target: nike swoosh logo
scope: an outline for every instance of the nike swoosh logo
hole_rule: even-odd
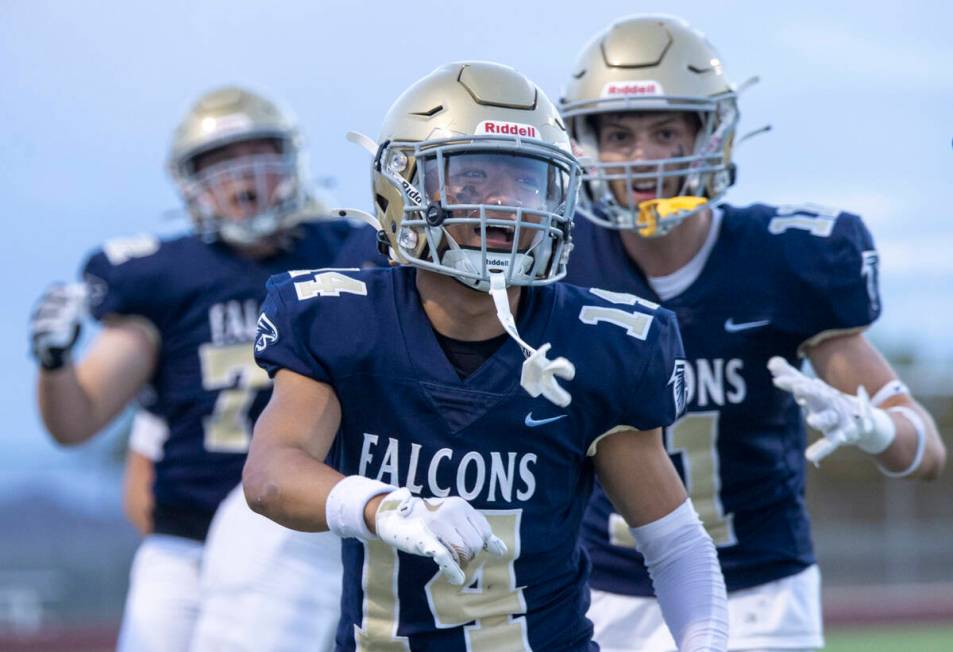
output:
[[[440,504],[432,505],[425,499],[422,499],[422,502],[427,511],[434,512],[438,511],[441,505]]]
[[[549,418],[541,419],[533,419],[531,412],[526,415],[523,423],[528,427],[537,427],[557,421],[568,416],[567,414],[564,414]]]
[[[732,333],[757,328],[770,324],[770,319],[740,323],[735,323],[731,317],[724,322],[724,328],[727,332]]]

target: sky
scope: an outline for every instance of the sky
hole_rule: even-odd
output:
[[[953,193],[953,42],[949,37],[953,4],[945,2],[632,2],[543,3],[484,0],[478,3],[333,1],[167,0],[163,2],[0,0],[0,192],[5,201],[1,266],[8,298],[0,326],[0,408],[6,416],[0,447],[0,479],[25,482],[89,468],[87,459],[110,449],[108,440],[92,451],[57,451],[42,431],[33,399],[34,366],[27,353],[27,319],[34,301],[51,281],[73,279],[86,253],[109,237],[148,231],[167,233],[189,226],[175,215],[180,204],[164,168],[172,130],[194,97],[215,86],[238,82],[279,100],[298,115],[315,177],[331,180],[339,205],[369,209],[369,157],[343,138],[348,129],[375,135],[391,102],[414,81],[447,61],[481,59],[510,64],[529,76],[555,100],[579,51],[591,36],[622,15],[657,12],[680,15],[705,33],[720,52],[728,77],[739,83],[757,74],[762,80],[741,97],[741,134],[770,123],[772,131],[742,144],[735,153],[740,178],[727,197],[732,203],[818,203],[856,212],[864,216],[881,250],[884,316],[870,334],[880,345],[916,351],[929,360],[953,360],[953,227],[948,199]]]

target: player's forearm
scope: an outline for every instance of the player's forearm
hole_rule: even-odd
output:
[[[934,480],[943,472],[946,460],[946,450],[932,417],[920,404],[908,398],[894,402],[892,408],[888,407],[887,412],[896,427],[896,435],[890,446],[876,457],[882,468],[891,473],[902,473],[916,464],[918,457],[920,461],[912,472],[903,477],[925,480]],[[916,413],[911,420],[909,413],[898,410],[896,406],[901,406]],[[922,428],[923,434],[917,431]]]
[[[37,397],[40,413],[47,430],[58,443],[66,445],[74,445],[86,441],[105,426],[108,420],[96,410],[96,406],[80,383],[74,366],[70,364],[54,371],[40,370],[37,381]]]
[[[128,520],[134,525],[141,535],[149,534],[153,527],[153,513],[154,505],[153,494],[154,466],[152,460],[131,449],[127,455],[123,484],[123,509]]]
[[[83,360],[75,364],[68,363],[56,370],[40,370],[37,385],[37,394],[40,411],[45,424],[54,438],[62,444],[78,444],[92,437],[114,419],[140,390],[152,375],[158,348],[158,339],[147,332],[138,322],[128,321],[109,325],[95,338]]]
[[[680,650],[684,652],[721,652],[727,648],[727,599],[724,581],[713,542],[704,530],[689,499],[669,514],[644,526],[632,528],[632,533],[644,557],[663,616]]]
[[[314,532],[327,530],[326,509],[327,497],[332,489],[344,476],[298,447],[275,446],[267,448],[256,448],[254,442],[243,471],[243,486],[246,499],[251,509],[291,529]]]

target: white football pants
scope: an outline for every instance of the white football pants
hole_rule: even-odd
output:
[[[728,650],[740,652],[809,652],[823,647],[820,595],[820,574],[817,566],[812,566],[797,574],[759,586],[728,593],[729,637]],[[676,652],[676,647],[655,599],[614,594],[592,589],[592,602],[587,615],[594,625],[594,638],[600,645],[602,652]]]
[[[174,650],[187,650],[199,611],[199,579],[202,554],[202,543],[189,539],[165,535],[148,535],[142,542],[136,552],[130,572],[130,584],[117,646],[117,652],[168,652]]]
[[[202,604],[190,651],[195,652],[325,652],[333,649],[334,636],[339,618],[342,577],[340,538],[330,533],[304,533],[285,528],[253,512],[248,506],[240,485],[221,504],[211,525],[207,540],[201,575]]]

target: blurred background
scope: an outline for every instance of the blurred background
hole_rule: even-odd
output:
[[[387,107],[408,84],[448,60],[487,59],[514,65],[556,98],[578,52],[593,33],[621,15],[661,11],[682,16],[710,37],[735,83],[759,74],[761,82],[741,96],[742,133],[770,124],[773,129],[738,148],[739,182],[729,195],[730,202],[819,203],[863,214],[879,245],[885,314],[869,334],[937,418],[950,446],[953,418],[953,226],[945,200],[953,189],[953,46],[949,38],[953,5],[943,2],[636,2],[537,3],[490,0],[473,3],[436,2],[169,0],[163,2],[0,0],[0,191],[6,203],[0,271],[5,282],[5,318],[0,321],[0,408],[4,417],[0,446],[0,649],[108,649],[120,612],[136,534],[121,517],[119,484],[128,416],[86,447],[57,450],[42,429],[33,399],[34,368],[27,354],[26,323],[32,304],[49,281],[74,279],[85,253],[109,237],[146,231],[166,234],[189,228],[164,169],[171,131],[194,97],[213,86],[237,82],[280,100],[298,114],[316,180],[343,205],[369,209],[369,157],[343,138],[348,129],[375,135]],[[934,484],[886,483],[869,462],[845,450],[809,474],[810,492],[832,649],[953,649],[953,471]]]

